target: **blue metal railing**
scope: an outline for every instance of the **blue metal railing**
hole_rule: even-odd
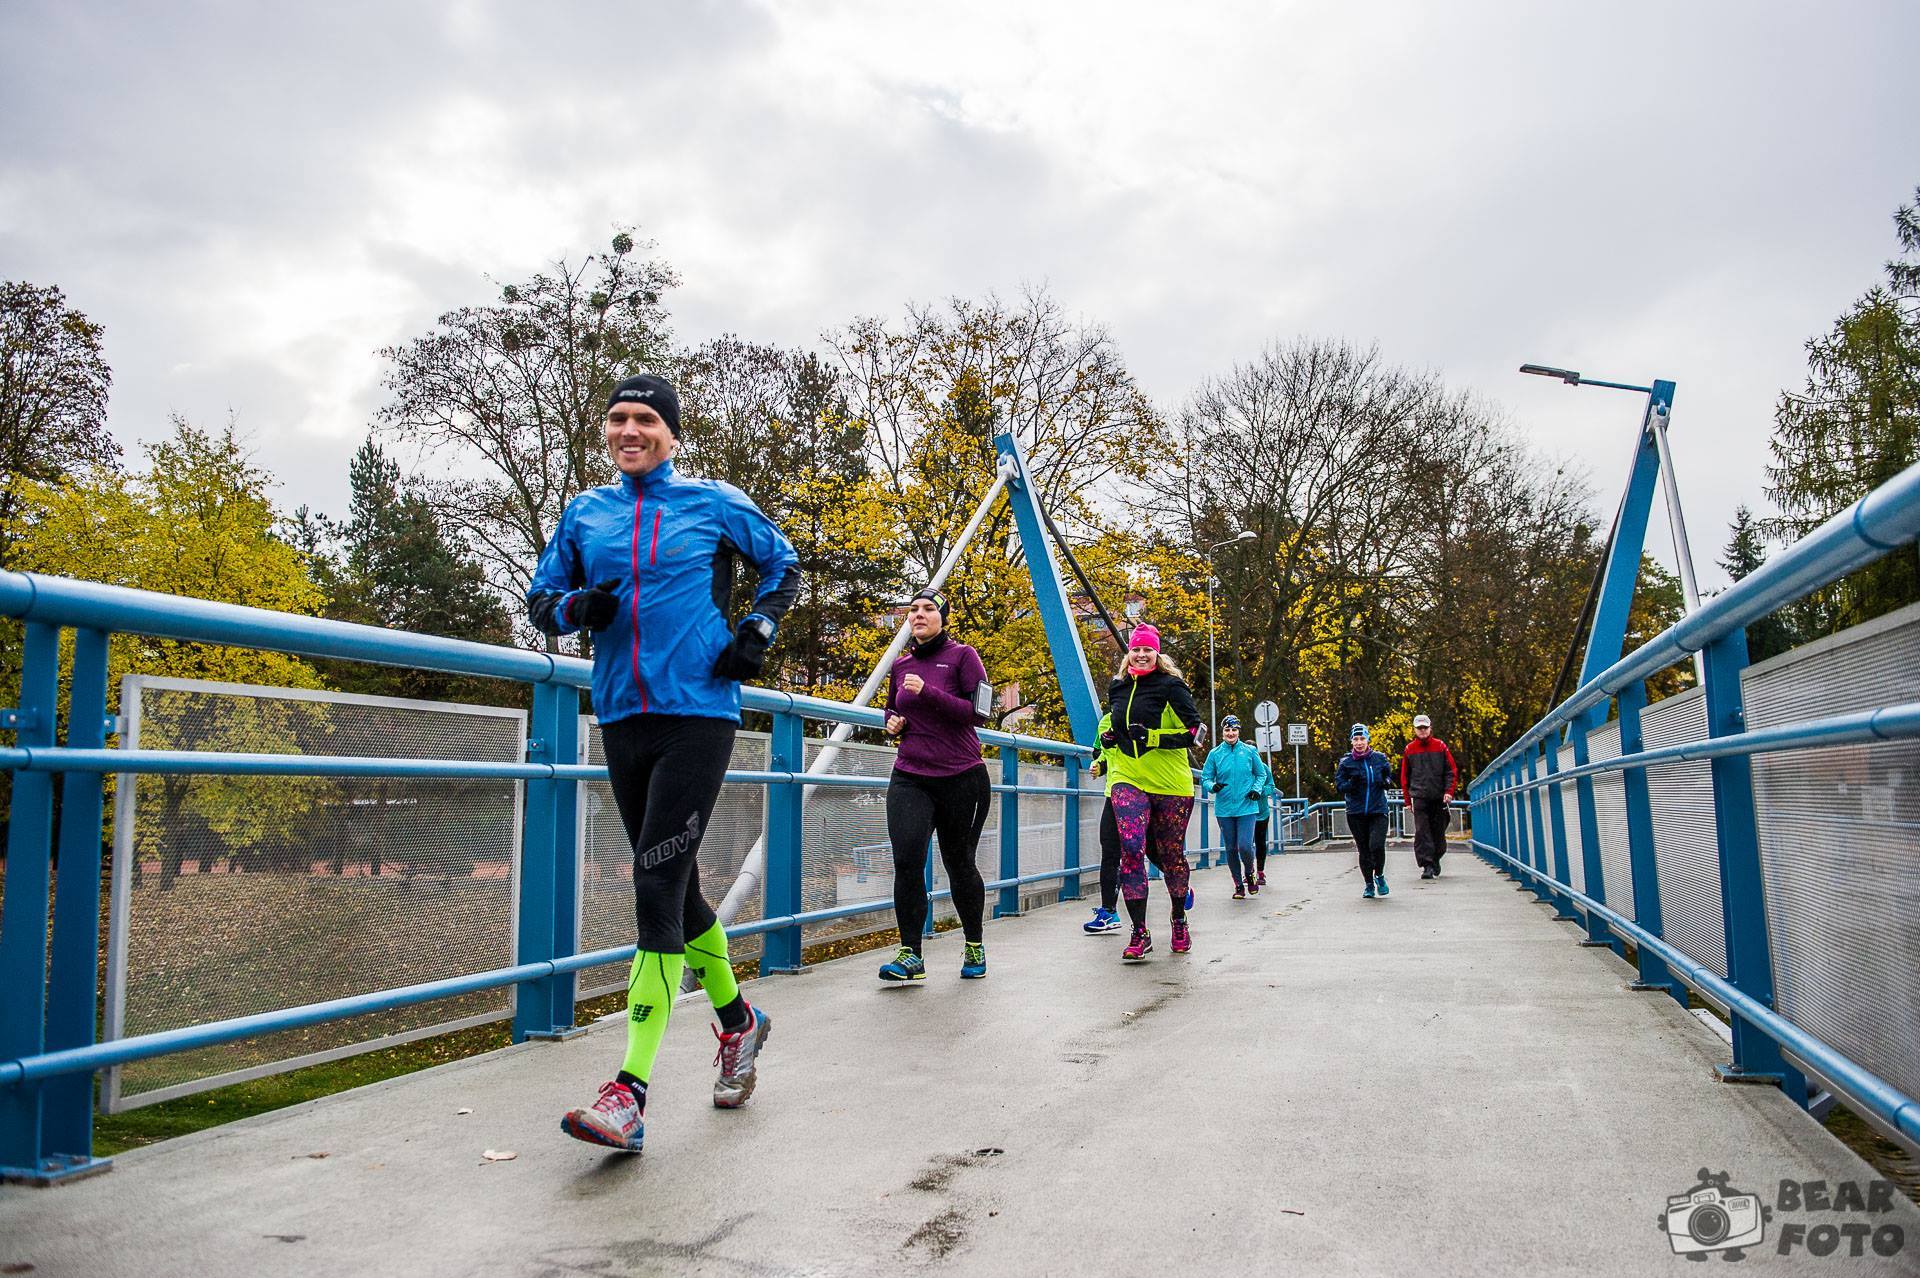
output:
[[[1478,852],[1585,928],[1587,943],[1636,947],[1641,988],[1664,989],[1685,1004],[1689,988],[1727,1010],[1732,1026],[1732,1062],[1724,1076],[1778,1082],[1799,1104],[1809,1103],[1805,1071],[1818,1076],[1870,1119],[1911,1144],[1920,1144],[1920,1103],[1777,1011],[1750,759],[1757,754],[1920,737],[1920,703],[1906,703],[1759,729],[1746,728],[1741,675],[1748,663],[1745,626],[1889,553],[1910,547],[1920,535],[1920,466],[1911,467],[1688,616],[1591,678],[1494,759],[1470,784]],[[1727,970],[1724,977],[1682,953],[1665,936],[1648,775],[1650,766],[1705,761],[1710,769]],[[1647,749],[1642,734],[1647,678],[1697,653],[1703,656],[1707,740]],[[1592,778],[1620,774],[1633,896],[1633,918],[1607,903]],[[1599,762],[1587,759],[1588,735],[1603,722],[1611,704],[1619,718],[1619,755]],[[1569,870],[1570,821],[1576,821],[1584,890],[1574,890]],[[1571,748],[1573,767],[1560,768],[1561,744]],[[1571,815],[1560,798],[1570,784],[1575,804]]]
[[[0,765],[14,774],[4,906],[0,911],[0,1175],[46,1182],[98,1164],[92,1162],[92,1071],[139,1060],[484,990],[515,986],[514,1039],[553,1036],[572,1027],[578,971],[632,957],[632,945],[578,954],[578,786],[605,776],[604,768],[579,764],[580,691],[590,686],[591,665],[584,660],[55,578],[0,571],[0,614],[25,622],[21,703],[0,718],[17,740],[0,751]],[[525,785],[513,966],[108,1042],[96,1043],[103,773],[513,779]],[[107,638],[113,632],[520,681],[533,689],[525,762],[107,749]],[[883,788],[885,778],[806,773],[804,720],[881,727],[881,711],[762,688],[743,688],[743,707],[772,716],[769,768],[727,772],[726,781],[767,787],[767,859],[760,919],[728,929],[731,936],[762,936],[762,972],[798,969],[805,925],[891,909],[890,898],[807,911],[802,908],[801,799],[806,786]],[[1018,911],[1022,887],[1057,882],[1063,899],[1081,895],[1080,803],[1099,794],[1079,786],[1086,746],[984,730],[982,742],[999,750],[1001,819],[996,915]],[[1019,800],[1029,796],[1058,797],[1064,806],[1062,869],[1021,872]],[[1059,788],[1020,783],[1021,751],[1060,758],[1066,774]],[[73,641],[64,743],[58,743],[61,638],[69,630]],[[58,891],[53,891],[54,774],[60,774]]]

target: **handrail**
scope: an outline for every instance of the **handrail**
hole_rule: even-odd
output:
[[[1528,747],[1632,683],[1639,682],[1812,591],[1920,537],[1920,464],[1913,465],[1853,504],[1758,569],[1590,679],[1482,768],[1469,785],[1497,771]]]

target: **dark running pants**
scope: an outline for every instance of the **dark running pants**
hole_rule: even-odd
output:
[[[1364,877],[1369,879],[1383,875],[1386,837],[1388,817],[1384,814],[1358,815],[1348,814],[1348,821],[1357,849],[1360,869]]]
[[[1445,851],[1445,835],[1450,822],[1450,810],[1444,798],[1410,800],[1414,821],[1414,849],[1417,862],[1423,867],[1437,868]]]
[[[941,857],[951,886],[952,900],[967,942],[981,942],[985,889],[975,858],[979,836],[989,812],[991,783],[984,763],[955,776],[924,777],[894,769],[887,793],[887,822],[894,860],[894,903],[902,944],[920,954],[929,908],[925,878],[930,838],[937,835]]]
[[[1268,838],[1270,818],[1263,816],[1256,822],[1254,834],[1254,845],[1256,860],[1256,871],[1263,874],[1268,852]]]
[[[738,725],[732,720],[675,715],[643,714],[600,725],[612,793],[626,832],[633,844],[637,947],[641,950],[675,955],[713,926],[717,916],[700,891],[697,859],[701,841],[723,783]]]

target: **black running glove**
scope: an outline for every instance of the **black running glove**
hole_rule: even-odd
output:
[[[774,634],[773,623],[755,614],[743,619],[736,628],[732,640],[717,659],[712,672],[718,677],[736,681],[743,681],[759,677]]]
[[[1110,730],[1100,734],[1098,739],[1103,748],[1111,748],[1117,745],[1119,738]]]
[[[1147,743],[1150,737],[1149,729],[1143,724],[1129,724],[1127,728],[1128,735],[1133,741],[1143,744]]]
[[[1246,794],[1246,798],[1251,801],[1258,802],[1262,799],[1262,793],[1257,790],[1251,790]]]
[[[1226,782],[1214,782],[1211,788],[1211,793],[1218,794],[1224,791]]]
[[[581,628],[591,631],[599,631],[609,625],[618,614],[619,604],[616,592],[620,579],[607,579],[586,590],[578,592],[568,604],[568,619]]]

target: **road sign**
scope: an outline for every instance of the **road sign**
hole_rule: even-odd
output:
[[[1279,716],[1279,708],[1275,702],[1270,700],[1263,700],[1256,705],[1254,712],[1256,723],[1263,726],[1277,724]]]
[[[1310,743],[1308,724],[1298,723],[1289,723],[1287,727],[1287,742],[1292,745],[1302,745]]]
[[[1277,725],[1271,724],[1257,726],[1257,750],[1262,753],[1271,753],[1281,748],[1280,730]]]

